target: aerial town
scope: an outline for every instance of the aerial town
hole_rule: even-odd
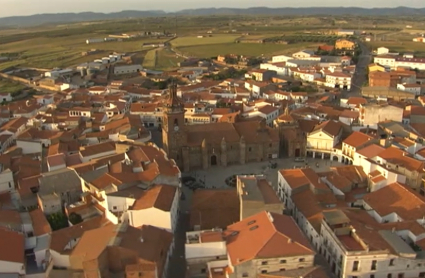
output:
[[[384,46],[371,50],[365,44],[372,38],[345,31],[333,44],[321,44],[315,49],[299,49],[291,54],[254,57],[237,53],[224,53],[213,58],[180,57],[178,69],[168,71],[145,67],[130,53],[117,51],[98,59],[71,67],[46,69],[27,67],[11,67],[0,72],[1,79],[19,83],[24,89],[15,94],[0,90],[0,278],[92,278],[96,277],[159,278],[410,278],[425,277],[425,59],[410,53],[395,52]],[[105,39],[87,39],[84,43],[91,45],[134,37],[126,35]],[[147,43],[148,47],[171,47],[166,44]],[[92,48],[81,55],[88,57],[98,51]]]

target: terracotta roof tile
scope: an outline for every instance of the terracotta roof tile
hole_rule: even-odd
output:
[[[55,231],[52,234],[50,248],[61,254],[68,253],[72,250],[65,250],[66,245],[72,240],[76,239],[81,238],[84,232],[89,230],[98,228],[104,225],[111,224],[103,217],[100,216],[73,226]]]
[[[235,266],[253,259],[310,255],[315,255],[308,241],[298,227],[293,219],[289,216],[266,212],[264,211],[227,227],[225,234],[227,245],[228,254],[231,264]]]
[[[381,158],[391,163],[408,169],[411,171],[421,171],[424,167],[424,162],[416,159],[407,155],[409,154],[395,147],[390,147],[377,155]]]
[[[378,155],[384,151],[386,149],[376,144],[372,144],[370,145],[365,147],[361,149],[356,151],[359,154],[366,157],[367,158],[372,158]]]
[[[190,226],[200,225],[202,230],[217,228],[225,228],[229,225],[240,220],[240,202],[239,197],[235,189],[209,190],[198,189],[194,192],[190,209]]]
[[[356,148],[367,143],[369,141],[373,139],[373,137],[357,131],[354,131],[351,135],[344,140],[343,139],[343,143]]]
[[[84,262],[96,259],[106,250],[108,249],[111,243],[121,249],[131,253],[138,258],[138,261],[143,261],[147,264],[155,264],[158,271],[158,276],[161,277],[167,259],[166,255],[172,242],[173,237],[171,233],[165,230],[151,226],[142,226],[140,229],[129,226],[125,223],[120,225],[109,225],[84,232],[82,237],[73,251],[71,256],[81,259]]]
[[[342,128],[342,124],[339,122],[338,122],[332,120],[328,120],[330,121],[326,121],[314,127],[314,128],[312,132],[315,132],[320,130],[326,133],[331,136],[336,136],[341,132]]]
[[[347,102],[348,105],[352,105],[367,104],[367,100],[365,98],[361,97],[349,97],[347,101]]]
[[[35,236],[40,236],[46,234],[50,234],[52,231],[49,223],[46,218],[46,217],[41,210],[42,209],[36,209],[30,212],[29,213],[31,218]]]
[[[106,152],[115,151],[115,143],[113,142],[103,142],[105,143],[94,144],[96,145],[91,145],[87,146],[82,150],[80,152],[83,157],[91,156],[97,154],[98,154]]]
[[[25,263],[25,239],[23,235],[17,232],[1,228],[0,227],[0,261],[10,262],[17,263]]]
[[[422,196],[405,186],[398,183],[394,183],[364,196],[364,201],[382,217],[383,217],[392,213],[396,213],[404,220],[414,220],[423,218],[423,213],[425,209],[425,201]],[[385,202],[381,201],[385,198]]]

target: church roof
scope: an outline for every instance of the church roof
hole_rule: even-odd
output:
[[[201,145],[204,138],[208,144],[220,144],[223,138],[229,143],[235,142],[239,142],[243,136],[247,144],[264,143],[278,141],[279,137],[277,130],[275,130],[269,127],[262,127],[258,121],[248,121],[246,122],[228,123],[224,122],[220,123],[213,123],[198,125],[187,125],[185,130],[187,131],[188,145],[192,146]]]

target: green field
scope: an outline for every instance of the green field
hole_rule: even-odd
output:
[[[287,54],[306,48],[315,48],[319,43],[306,39],[301,42],[288,45],[272,44],[235,44],[235,40],[241,37],[258,38],[306,36],[322,34],[332,30],[344,29],[361,30],[370,33],[380,41],[372,42],[371,46],[375,48],[379,46],[387,46],[393,51],[408,52],[415,52],[419,55],[425,55],[425,45],[410,41],[416,34],[411,34],[425,29],[422,16],[352,16],[348,15],[340,16],[303,16],[223,15],[212,16],[165,16],[59,24],[49,24],[38,26],[0,29],[0,54],[11,53],[16,54],[13,60],[0,63],[0,70],[13,66],[46,68],[75,66],[81,63],[88,62],[105,56],[112,52],[137,53],[137,61],[153,68],[165,69],[174,68],[181,59],[176,57],[172,52],[166,49],[158,51],[155,60],[150,49],[142,48],[143,42],[163,42],[165,39],[158,39],[154,36],[140,39],[91,44],[87,45],[85,41],[90,38],[106,38],[109,34],[163,32],[167,34],[177,34],[178,38],[170,42],[173,49],[188,56],[207,58],[230,53],[252,56],[282,54]],[[87,51],[93,48],[101,50],[98,54],[83,57],[80,52]],[[406,25],[412,25],[412,29],[406,29]],[[205,36],[200,39],[196,36]]]
[[[216,35],[212,34],[212,37],[204,36],[206,37],[199,38],[196,36],[179,37],[172,41],[171,44],[175,47],[184,47],[189,46],[206,45],[217,44],[232,43],[240,36],[236,35]]]
[[[143,61],[143,67],[150,69],[152,69],[156,67],[157,55],[158,50],[156,49],[151,49],[153,50],[149,50],[146,54]]]
[[[236,54],[250,56],[269,56],[281,54],[290,54],[297,51],[304,49],[316,49],[319,44],[315,43],[299,43],[286,45],[278,44],[266,44],[244,43],[226,43],[222,44],[205,45],[182,47],[177,49],[183,54],[192,57],[207,58],[211,57],[215,57],[219,55],[232,54]]]
[[[12,66],[25,66],[41,68],[48,68],[73,66],[106,56],[113,52],[137,52],[143,50],[142,45],[145,42],[163,42],[163,39],[152,39],[146,38],[135,40],[131,40],[119,42],[117,41],[91,44],[87,45],[85,42],[86,39],[93,36],[81,35],[77,35],[68,37],[50,38],[44,37],[38,38],[34,38],[13,42],[1,44],[1,37],[0,40],[0,53],[8,52],[19,53],[19,57],[11,61],[0,63],[0,70]],[[93,48],[100,50],[100,52],[94,55],[84,56],[81,53]]]
[[[375,50],[379,47],[387,47],[392,52],[398,52],[402,53],[409,52],[416,54],[418,56],[425,57],[425,44],[420,42],[406,41],[372,41],[374,42],[369,42],[368,45],[374,50]]]
[[[178,63],[184,60],[184,59],[180,57],[176,57],[176,54],[171,51],[167,49],[162,49],[158,51],[157,55],[157,59],[156,68],[162,70],[166,70],[173,69],[178,67]]]
[[[19,93],[22,90],[26,88],[25,86],[18,82],[13,81],[5,79],[0,79],[0,93],[11,93],[12,96]]]

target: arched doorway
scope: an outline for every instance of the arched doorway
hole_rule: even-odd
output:
[[[216,166],[217,164],[217,156],[216,155],[212,155],[211,158],[211,166]]]

